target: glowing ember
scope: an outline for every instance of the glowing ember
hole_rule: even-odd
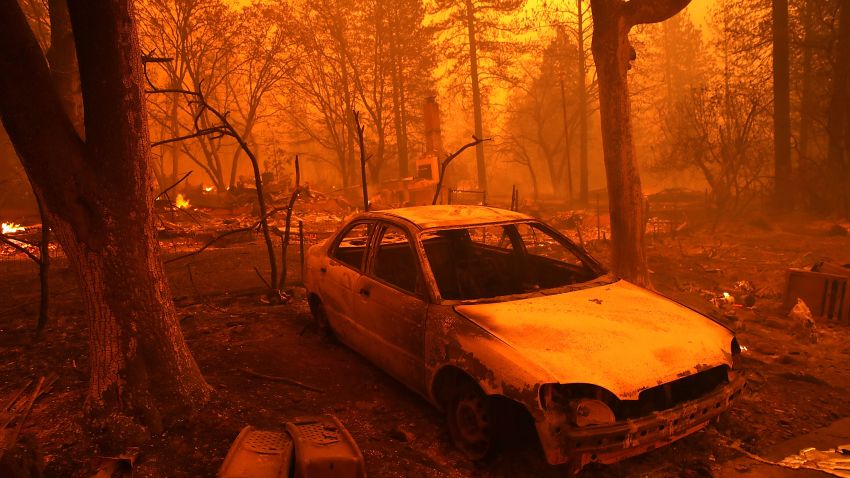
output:
[[[208,187],[205,187],[204,190],[205,192],[209,192],[213,191],[214,187],[210,187],[212,186]]]
[[[190,205],[189,199],[183,196],[183,194],[178,194],[175,200],[175,206],[178,208],[185,209],[189,207]]]
[[[2,233],[7,234],[24,231],[26,229],[19,224],[13,223],[2,223]]]

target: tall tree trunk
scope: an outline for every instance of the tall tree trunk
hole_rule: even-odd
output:
[[[807,171],[805,164],[808,160],[810,139],[814,113],[813,80],[812,76],[813,56],[813,49],[811,45],[813,38],[813,24],[814,20],[812,0],[805,0],[803,7],[803,29],[801,94],[800,107],[800,119],[798,139],[798,146],[799,152],[798,165],[799,171]]]
[[[391,66],[393,117],[397,146],[399,178],[405,178],[409,176],[408,156],[405,133],[403,130],[402,117],[402,97],[401,92],[402,88],[401,73],[400,57],[394,56],[395,60]],[[397,54],[395,44],[393,47],[394,55]]]
[[[838,40],[835,51],[832,89],[827,121],[828,143],[828,174],[835,179],[831,181],[838,200],[837,209],[846,215],[850,215],[850,190],[847,186],[847,182],[850,177],[850,143],[846,133],[850,125],[850,112],[850,66],[850,1],[843,0],[840,4]]]
[[[476,32],[476,22],[474,5],[473,0],[465,0],[468,37],[472,94],[474,123],[474,133],[476,138],[483,139],[482,101],[481,97],[478,66],[478,56]],[[487,190],[486,166],[485,162],[484,147],[483,143],[476,144],[476,159],[478,182],[478,188],[483,191]]]
[[[578,78],[577,86],[578,92],[579,124],[579,174],[580,178],[579,191],[579,202],[583,205],[587,204],[588,200],[588,103],[586,87],[586,82],[587,68],[585,54],[585,22],[583,0],[576,0],[577,6],[577,34],[578,56],[578,66],[577,70]]]
[[[562,76],[560,79],[560,88],[562,112],[562,118],[564,133],[564,154],[563,161],[566,166],[567,179],[567,184],[568,204],[571,203],[574,197],[573,192],[573,184],[571,158],[570,155],[569,126],[566,101],[565,88]]]
[[[611,222],[613,270],[616,274],[639,285],[649,285],[644,236],[645,228],[645,214],[640,177],[633,146],[627,73],[633,50],[627,37],[632,25],[660,22],[672,16],[686,6],[690,0],[632,0],[625,2],[618,0],[591,0],[591,7],[594,23],[592,49],[599,80],[601,126]]]
[[[178,109],[180,97],[178,93],[168,93],[166,98],[170,101],[169,116],[169,134],[173,137],[179,137],[179,126]],[[175,142],[170,144],[166,145],[171,159],[171,176],[169,184],[160,184],[161,190],[167,187],[171,184],[176,184],[180,177],[179,164],[180,155],[179,148],[179,143]],[[172,89],[179,89],[183,86],[177,81],[173,82]]]
[[[117,433],[106,438],[118,439],[118,432],[127,430],[127,417],[156,431],[191,414],[209,397],[210,387],[206,384],[183,338],[161,265],[152,205],[154,192],[149,165],[149,141],[146,120],[141,59],[130,0],[111,0],[93,4],[80,0],[68,1],[77,50],[85,115],[85,142],[79,137],[52,87],[46,62],[16,0],[0,0],[0,85],[0,116],[37,193],[47,204],[56,237],[77,274],[87,313],[89,333],[90,381],[86,405],[95,422]]]
[[[778,209],[787,210],[793,207],[793,195],[791,179],[790,102],[789,55],[789,27],[788,0],[772,0],[773,39],[774,121],[775,182],[775,203]]]
[[[84,138],[83,109],[80,80],[78,70],[75,46],[70,18],[65,0],[48,0],[48,7],[51,29],[51,43],[46,55],[55,88],[59,95],[66,113],[80,137]]]

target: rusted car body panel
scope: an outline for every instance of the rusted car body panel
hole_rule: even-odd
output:
[[[533,218],[514,212],[474,206],[435,206],[400,209],[362,214],[352,221],[370,221],[377,231],[371,237],[369,256],[360,271],[333,258],[334,243],[348,228],[309,251],[305,281],[309,295],[324,305],[330,326],[338,338],[439,407],[443,406],[437,389],[442,375],[451,369],[472,378],[487,395],[501,395],[522,405],[534,420],[548,461],[553,464],[569,462],[576,471],[589,462],[611,463],[656,448],[701,429],[729,407],[745,384],[733,370],[734,334],[726,328],[673,301],[598,271],[596,279],[564,288],[482,300],[446,300],[441,295],[420,236],[430,231],[493,224],[535,223]],[[381,231],[391,226],[403,229],[417,264],[409,273],[417,275],[417,291],[404,291],[375,277],[371,266]],[[553,399],[573,390],[574,385],[607,401],[617,421],[600,425],[578,426],[567,405]]]

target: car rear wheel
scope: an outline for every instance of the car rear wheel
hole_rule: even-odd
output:
[[[475,461],[482,460],[490,456],[494,448],[495,437],[491,419],[491,404],[487,397],[479,387],[470,381],[464,380],[457,383],[455,388],[449,395],[446,406],[448,429],[451,437],[456,446],[470,459]]]
[[[311,295],[308,300],[313,319],[319,333],[324,336],[332,336],[332,334],[328,321],[326,312],[320,300],[315,295]]]

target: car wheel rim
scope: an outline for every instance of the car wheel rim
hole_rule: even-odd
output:
[[[482,459],[490,450],[490,426],[483,397],[473,394],[468,394],[461,397],[456,403],[454,410],[454,428],[456,432],[456,441],[459,448],[471,459]]]

